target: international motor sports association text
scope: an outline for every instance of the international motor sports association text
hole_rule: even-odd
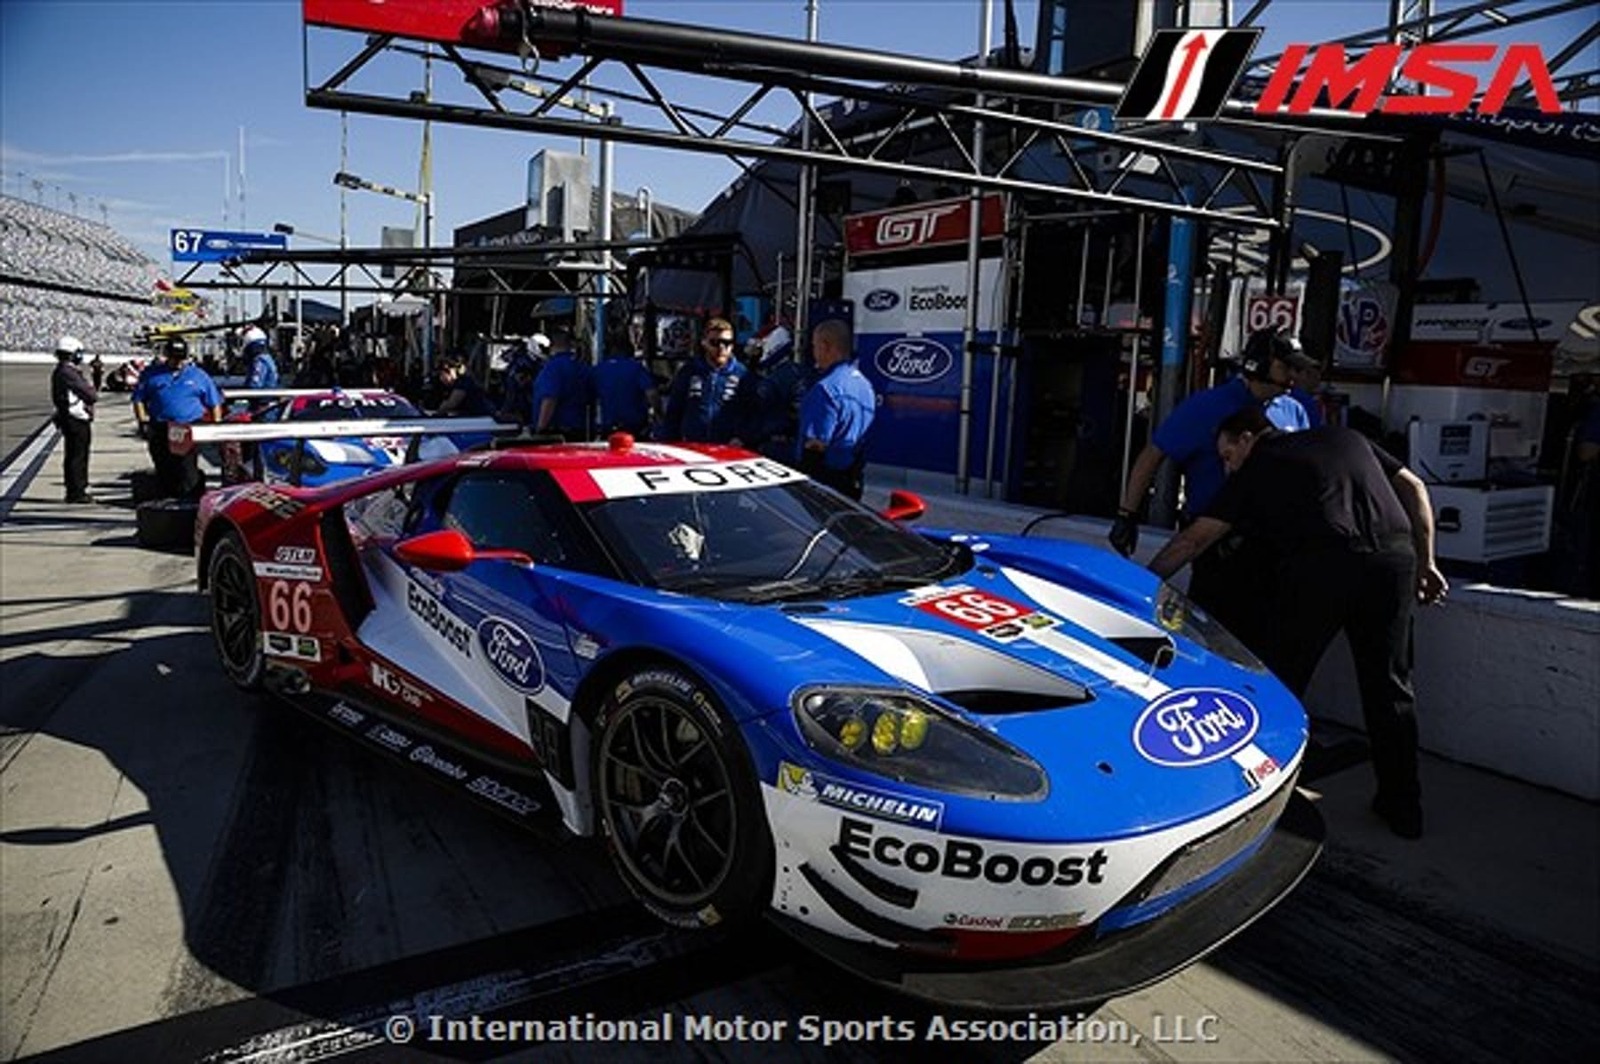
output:
[[[649,1018],[605,1019],[592,1013],[542,1020],[492,1020],[477,1016],[458,1019],[435,1014],[418,1017],[393,1015],[383,1025],[383,1036],[392,1043],[659,1043],[682,1042],[733,1043],[805,1043],[825,1046],[878,1042],[1007,1042],[1141,1045],[1147,1038],[1154,1042],[1217,1042],[1218,1016],[1208,1014],[1199,1017],[1154,1015],[1148,1036],[1123,1019],[1102,1019],[1081,1013],[999,1018],[952,1018],[937,1014],[917,1020],[891,1017],[843,1020],[810,1015],[779,1019],[664,1012]]]

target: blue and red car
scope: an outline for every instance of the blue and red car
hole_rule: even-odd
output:
[[[1293,786],[1308,742],[1303,708],[1245,649],[1167,584],[1105,550],[1048,540],[911,529],[921,500],[897,491],[883,514],[865,508],[768,459],[722,446],[642,444],[620,435],[605,443],[474,452],[314,489],[248,483],[206,495],[197,527],[199,568],[221,665],[240,688],[272,690],[358,740],[536,829],[604,839],[621,879],[663,921],[696,928],[767,916],[809,947],[869,978],[919,998],[980,1008],[1021,1009],[1099,1001],[1162,978],[1221,944],[1293,888],[1320,850],[1320,820]]]

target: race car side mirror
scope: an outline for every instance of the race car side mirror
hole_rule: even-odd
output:
[[[396,553],[402,561],[428,571],[437,572],[455,572],[463,570],[475,562],[495,560],[530,566],[534,563],[526,553],[510,549],[477,549],[465,535],[455,530],[445,529],[413,537],[395,545]]]
[[[890,521],[903,522],[915,521],[926,513],[926,505],[923,499],[916,493],[900,489],[891,490],[888,507],[880,513]]]
[[[471,541],[459,531],[446,529],[415,536],[396,544],[396,553],[403,562],[431,572],[454,572],[464,570],[474,561],[475,553]]]

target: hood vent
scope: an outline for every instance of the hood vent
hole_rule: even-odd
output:
[[[941,697],[976,715],[1006,715],[1056,709],[1092,700],[1093,695],[1085,691],[1077,700],[1071,703],[1064,703],[1060,697],[1040,693],[995,689],[973,689],[937,692]]]
[[[1010,714],[1068,707],[1091,701],[1095,695],[1082,684],[1002,652],[953,636],[924,630],[849,622],[795,617],[795,621],[831,639],[891,675],[916,688],[936,694],[976,714]]]

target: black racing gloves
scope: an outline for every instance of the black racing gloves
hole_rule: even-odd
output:
[[[1131,556],[1137,548],[1139,532],[1139,528],[1136,511],[1120,508],[1108,534],[1108,539],[1112,547],[1125,557]]]

